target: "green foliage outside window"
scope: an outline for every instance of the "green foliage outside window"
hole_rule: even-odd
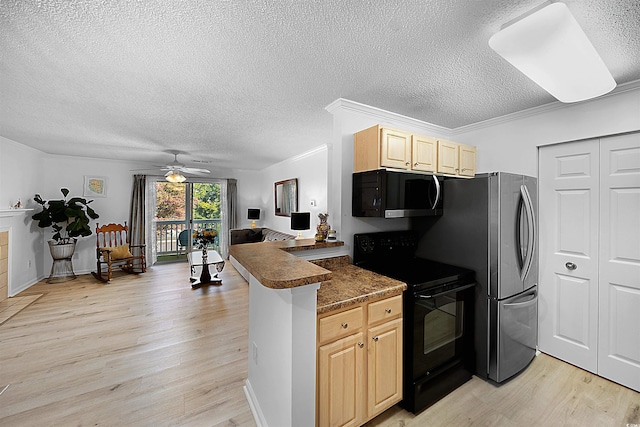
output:
[[[185,219],[186,207],[186,184],[180,183],[158,182],[156,186],[156,218],[159,220],[181,220]],[[207,183],[193,183],[193,219],[220,219],[220,185]]]

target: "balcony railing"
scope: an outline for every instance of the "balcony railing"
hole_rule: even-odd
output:
[[[172,255],[182,253],[186,253],[187,247],[181,246],[178,241],[179,234],[187,228],[187,222],[178,220],[156,220],[156,249],[157,255]],[[214,229],[220,237],[221,229],[221,219],[198,220],[193,220],[193,229],[189,234],[201,229]],[[209,245],[210,248],[220,252],[219,243],[219,236],[215,244]]]

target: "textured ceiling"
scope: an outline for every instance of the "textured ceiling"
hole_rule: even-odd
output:
[[[502,24],[542,3],[538,0],[284,0],[280,1],[148,0],[131,1],[1,0],[0,5],[0,136],[50,153],[166,163],[174,159],[165,151],[175,149],[185,152],[184,161],[196,158],[211,162],[207,167],[258,169],[329,142],[332,120],[323,107],[341,97],[450,128],[454,128],[548,103],[555,100],[494,53],[486,43]],[[640,79],[640,5],[638,0],[566,0],[567,5],[599,51],[618,84]]]

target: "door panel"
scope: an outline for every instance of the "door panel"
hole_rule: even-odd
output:
[[[432,137],[417,135],[412,135],[412,169],[416,170],[432,172],[436,172],[437,148],[437,140]]]
[[[397,319],[376,327],[370,328],[368,332],[369,341],[368,376],[368,417],[373,417],[387,408],[402,399],[402,319]]]
[[[599,374],[640,392],[640,334],[637,329],[640,324],[640,133],[609,138],[601,140],[601,197],[602,201],[600,209],[601,220],[600,237],[600,319]]]
[[[539,252],[538,248],[539,244],[539,229],[538,218],[539,214],[538,207],[538,186],[536,178],[525,176],[523,180],[529,194],[533,209],[533,216],[532,221],[534,229],[531,234],[533,241],[531,259],[531,268],[524,280],[524,290],[538,285],[539,275],[538,267],[539,261]]]
[[[589,344],[592,333],[590,329],[589,315],[592,314],[589,309],[589,303],[591,296],[589,291],[592,287],[588,279],[577,277],[573,277],[561,274],[556,274],[554,286],[555,298],[556,303],[554,317],[553,333],[555,338],[560,339],[581,347],[588,349]],[[572,316],[563,316],[567,312],[572,313]],[[581,363],[588,363],[587,360]]]
[[[383,128],[381,132],[381,166],[395,168],[406,169],[410,166],[411,146],[411,135],[403,132]]]
[[[495,335],[498,342],[491,346],[489,377],[495,381],[501,382],[521,371],[535,357],[537,334],[537,289],[533,288],[522,294],[502,301],[489,300],[490,308],[490,327],[496,331]]]
[[[544,352],[595,373],[597,368],[598,308],[598,264],[599,190],[599,140],[590,140],[542,147],[539,152],[539,213],[540,245],[539,258],[540,262],[539,293],[539,349]]]
[[[365,350],[359,345],[364,342],[363,332],[356,334],[320,347],[318,355],[318,426],[359,426],[364,416],[363,392],[365,373]]]
[[[522,204],[522,197],[521,188],[524,182],[522,176],[503,173],[499,173],[495,178],[499,180],[498,189],[500,210],[496,212],[499,225],[499,263],[498,286],[496,290],[491,289],[491,297],[502,299],[517,295],[525,290],[523,282],[520,275],[519,254],[521,250],[516,237],[519,227],[520,220],[525,221],[524,217],[520,218],[518,214]]]

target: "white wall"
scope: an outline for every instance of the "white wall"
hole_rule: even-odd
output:
[[[62,198],[61,188],[68,188],[71,196],[83,196],[84,175],[105,177],[107,181],[107,196],[103,198],[92,197],[92,207],[101,217],[91,223],[92,230],[97,222],[101,224],[128,221],[133,178],[136,169],[149,166],[141,163],[67,156],[52,155],[0,137],[0,209],[7,208],[19,198],[29,208],[36,208],[34,212],[17,217],[0,217],[0,228],[11,228],[12,253],[10,282],[13,291],[12,295],[49,276],[52,262],[47,243],[51,236],[51,229],[40,229],[30,217],[38,209],[32,197],[37,193],[45,200]],[[74,270],[78,275],[95,271],[95,234],[86,238],[79,239],[73,259]],[[233,171],[225,170],[216,170],[213,174],[226,177],[233,177]]]
[[[455,130],[452,139],[459,142],[478,146],[478,172],[504,171],[537,176],[537,150],[538,146],[640,130],[640,86],[636,83],[621,88],[612,94],[586,102],[575,104],[565,104],[555,103],[539,108]]]
[[[238,186],[239,228],[249,226],[250,222],[246,217],[247,208],[261,208],[261,219],[257,222],[258,226],[267,227],[290,234],[298,234],[290,229],[290,217],[275,216],[274,195],[274,184],[278,181],[294,178],[298,179],[299,212],[311,212],[311,229],[303,232],[303,237],[310,238],[315,235],[315,227],[319,222],[318,213],[328,213],[327,196],[327,146],[320,146],[315,149],[273,165],[257,172],[251,171],[237,171]],[[316,207],[310,206],[311,200],[316,200]],[[328,221],[331,225],[331,216]]]
[[[0,209],[5,209],[16,203],[19,198],[26,207],[33,204],[32,200],[40,185],[39,177],[42,166],[42,152],[0,137]],[[11,296],[37,282],[44,275],[42,266],[43,254],[42,239],[37,231],[39,230],[31,219],[32,212],[17,216],[0,218],[0,229],[11,229],[10,236],[11,255],[10,266],[10,292]]]
[[[329,172],[328,177],[329,199],[329,211],[333,216],[333,226],[338,231],[338,239],[345,241],[345,248],[352,255],[352,242],[354,233],[409,229],[409,219],[355,218],[351,216],[351,206],[353,162],[353,133],[377,124],[478,146],[478,172],[503,171],[537,176],[537,146],[640,130],[640,82],[633,82],[617,89],[612,94],[593,100],[576,104],[566,104],[556,103],[478,124],[452,130],[340,98],[326,108],[334,117],[332,138],[329,147]]]
[[[327,106],[327,110],[334,115],[332,142],[329,151],[330,152],[328,181],[329,195],[329,211],[333,217],[332,226],[337,230],[337,238],[345,242],[344,250],[352,255],[353,251],[352,245],[354,233],[400,230],[409,229],[409,219],[405,218],[392,219],[378,218],[364,218],[352,217],[351,212],[352,197],[353,149],[353,138],[354,133],[378,124],[385,126],[438,137],[448,138],[450,133],[449,129],[369,106],[342,99],[340,99]]]

